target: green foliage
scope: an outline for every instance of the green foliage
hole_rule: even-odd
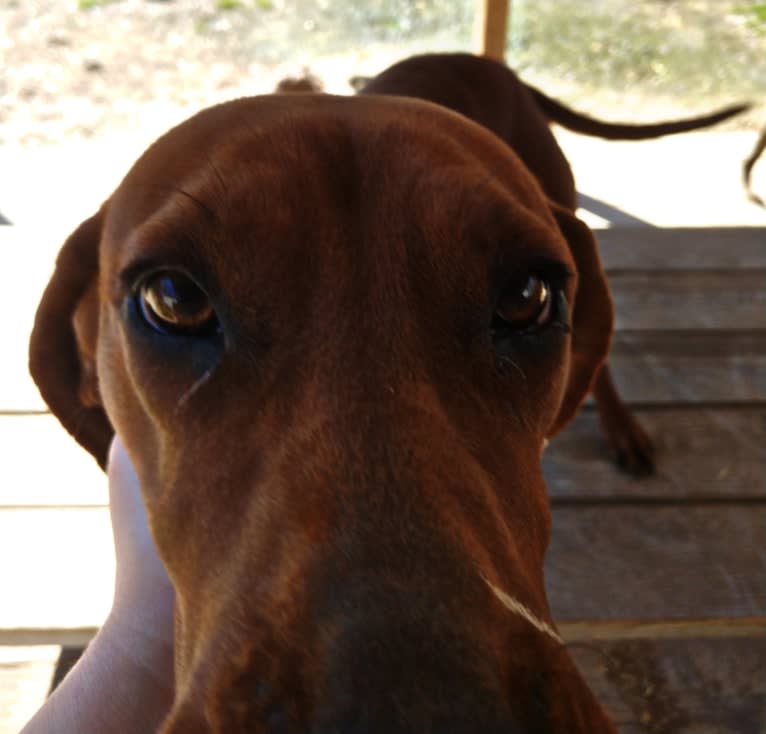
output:
[[[78,0],[78,9],[83,10],[89,10],[95,7],[108,4],[115,1],[113,0]]]
[[[715,96],[728,97],[734,88],[759,97],[763,92],[763,81],[766,77],[766,51],[760,33],[742,21],[743,10],[753,19],[766,13],[766,3],[716,2],[661,2],[625,0],[594,0],[586,3],[562,2],[558,0],[522,0],[514,4],[508,57],[511,63],[523,72],[529,70],[567,83],[619,90],[627,85],[648,94],[662,93],[701,98]]]
[[[739,10],[747,19],[748,26],[763,33],[766,33],[766,3],[762,2],[757,2],[749,6],[742,6]]]

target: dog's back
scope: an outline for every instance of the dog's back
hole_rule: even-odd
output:
[[[602,121],[574,110],[525,83],[508,67],[495,60],[463,53],[449,54],[430,54],[412,57],[393,65],[362,87],[360,94],[383,94],[416,97],[440,104],[464,115],[491,130],[514,149],[553,200],[572,209],[576,208],[576,195],[572,171],[548,127],[551,121],[578,133],[613,140],[643,140],[705,128],[723,121],[749,109],[749,104],[738,104],[704,115],[685,119],[639,124]]]
[[[547,194],[559,204],[574,209],[576,205],[574,180],[569,166],[548,126],[548,121],[528,87],[505,65],[490,59],[462,53],[449,54],[431,54],[412,57],[390,67],[364,85],[359,94],[384,94],[425,99],[462,114],[495,133],[512,148],[538,180]]]

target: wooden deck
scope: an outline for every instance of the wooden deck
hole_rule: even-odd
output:
[[[626,734],[763,734],[766,730],[766,228],[682,229],[631,228],[598,232],[617,306],[617,332],[611,360],[618,384],[658,443],[659,474],[650,479],[632,480],[610,465],[591,405],[549,449],[544,460],[554,511],[553,541],[547,560],[547,590],[559,625],[588,679]],[[0,734],[16,732],[44,695],[57,646],[87,641],[109,608],[113,567],[104,480],[94,463],[56,426],[17,360],[6,366],[0,398],[0,443],[3,447],[0,502],[0,653]],[[29,273],[32,290],[21,298],[18,317],[1,325],[11,336],[11,353],[22,353],[31,315],[46,273]]]
[[[617,333],[611,361],[622,391],[659,445],[659,474],[648,480],[633,480],[604,465],[595,412],[589,406],[554,444],[544,461],[554,508],[553,540],[546,567],[549,596],[563,633],[598,694],[627,733],[667,734],[688,732],[766,733],[766,229],[604,230],[598,237],[617,305]]]

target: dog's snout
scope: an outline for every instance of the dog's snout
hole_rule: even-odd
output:
[[[377,719],[373,722],[368,722],[365,717],[359,722],[332,724],[317,729],[311,734],[521,734],[526,731],[519,728],[512,722],[489,725],[482,719],[481,712],[476,712],[465,721],[452,720],[441,722],[435,725],[417,726],[412,726],[384,719]]]
[[[506,686],[493,662],[483,634],[441,617],[438,608],[429,616],[412,615],[411,608],[419,606],[417,600],[409,598],[410,613],[381,615],[376,626],[369,625],[369,612],[354,622],[344,624],[339,639],[335,640],[323,657],[326,674],[318,709],[317,731],[374,734],[420,734],[424,732],[442,732],[446,734],[467,734],[475,732],[514,732]]]
[[[517,728],[513,723],[505,724],[490,728],[479,719],[473,718],[466,723],[451,721],[438,728],[417,728],[403,727],[387,722],[381,722],[377,728],[364,725],[338,726],[324,727],[316,731],[316,734],[480,734],[522,734],[522,730]]]

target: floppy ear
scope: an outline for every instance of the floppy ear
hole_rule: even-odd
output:
[[[30,340],[29,359],[30,372],[44,399],[54,414],[74,438],[95,457],[101,467],[105,468],[109,444],[114,431],[100,403],[95,362],[96,343],[98,328],[98,252],[102,225],[107,204],[96,214],[82,223],[68,238],[59,253],[54,273],[46,289],[37,311]]]
[[[577,268],[578,282],[571,318],[572,322],[572,339],[570,368],[567,386],[558,415],[549,433],[551,437],[563,428],[575,415],[591,387],[600,368],[605,362],[610,347],[613,325],[613,304],[594,236],[588,227],[568,210],[551,202],[552,211],[561,231],[567,241]]]

